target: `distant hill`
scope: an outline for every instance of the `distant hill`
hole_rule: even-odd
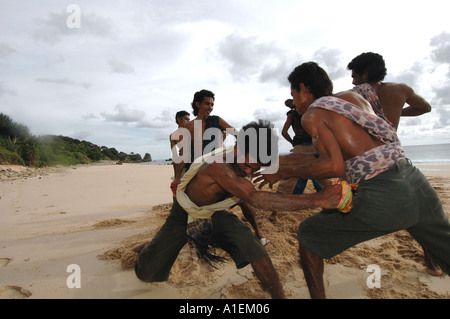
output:
[[[140,154],[131,153],[129,154],[118,151],[114,148],[109,148],[105,146],[99,146],[87,141],[75,139],[69,137],[53,135],[38,136],[38,137],[31,135],[28,128],[24,125],[16,122],[6,114],[0,112],[0,164],[14,164],[39,167],[62,165],[66,166],[80,164],[86,164],[102,160],[111,160],[123,162],[147,162],[152,161],[151,155],[147,152],[143,159]]]

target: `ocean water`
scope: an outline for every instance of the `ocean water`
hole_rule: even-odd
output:
[[[406,155],[414,164],[421,165],[419,164],[439,165],[450,164],[450,143],[448,144],[439,144],[421,145],[407,146],[403,146]]]
[[[415,164],[420,165],[422,164],[427,165],[439,165],[450,164],[450,143],[446,144],[435,144],[425,145],[403,146],[407,157]],[[172,161],[168,160],[155,160],[144,164],[157,165],[170,165]]]
[[[172,162],[173,161],[165,159],[167,160],[153,160],[150,162],[145,162],[141,164],[145,165],[172,165]]]

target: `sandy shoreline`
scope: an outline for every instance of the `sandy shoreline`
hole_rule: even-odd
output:
[[[185,246],[174,266],[168,283],[143,283],[137,279],[131,266],[136,255],[130,250],[138,243],[152,238],[168,214],[172,200],[169,187],[172,171],[171,165],[153,165],[125,164],[121,165],[90,165],[37,171],[14,166],[0,166],[0,299],[22,298],[37,299],[182,299],[266,299],[270,297],[259,285],[250,266],[238,271],[231,261],[215,270],[198,262]],[[423,261],[421,247],[405,232],[400,232],[358,245],[325,262],[325,278],[328,297],[336,299],[367,299],[371,298],[396,299],[426,298],[437,299],[450,298],[450,276],[434,277],[427,274]],[[266,247],[279,273],[288,297],[292,299],[309,298],[302,271],[298,263],[296,232],[299,222],[317,211],[308,210],[296,213],[280,213],[278,221],[273,223],[266,219],[271,212],[259,211],[258,220],[263,234],[271,241]],[[450,165],[417,165],[429,179],[440,195],[447,213],[449,212],[450,178]],[[377,264],[381,270],[381,288],[368,288],[366,283],[368,275],[367,266]],[[74,273],[67,266],[79,265],[81,288],[69,288]]]

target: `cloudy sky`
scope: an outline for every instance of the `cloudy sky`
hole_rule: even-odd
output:
[[[450,24],[448,16],[450,4],[447,0],[417,1],[413,0],[341,1],[197,0],[58,1],[34,0],[0,0],[0,111],[28,127],[33,135],[57,134],[90,141],[100,146],[114,147],[120,151],[152,155],[153,159],[170,158],[168,135],[176,128],[174,116],[178,110],[192,111],[190,104],[194,93],[202,88],[212,90],[216,95],[214,114],[218,115],[237,128],[256,118],[270,119],[280,131],[287,111],[283,101],[291,96],[287,76],[294,67],[306,61],[316,61],[327,71],[334,82],[336,92],[352,88],[351,77],[346,65],[361,52],[373,51],[384,56],[388,70],[386,81],[397,81],[409,84],[432,104],[432,112],[421,117],[401,119],[399,135],[404,145],[450,143]],[[289,151],[289,145],[283,139],[280,144],[281,151]]]

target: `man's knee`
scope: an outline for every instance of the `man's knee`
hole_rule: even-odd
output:
[[[155,253],[151,248],[152,245],[149,245],[142,250],[138,256],[135,262],[134,267],[136,276],[142,281],[147,282],[159,282],[166,281],[169,275],[171,267],[167,265],[167,261],[157,257]]]
[[[337,255],[332,248],[327,244],[322,244],[322,242],[317,240],[317,236],[314,235],[314,231],[309,231],[307,224],[303,222],[299,226],[297,233],[297,237],[299,244],[299,249],[300,257],[308,255],[313,255],[323,259],[329,259]]]
[[[135,272],[136,275],[139,280],[146,282],[161,282],[166,281],[168,277],[168,273],[164,272],[162,273],[161,269],[156,269],[150,264],[144,264],[137,259],[134,266]]]

